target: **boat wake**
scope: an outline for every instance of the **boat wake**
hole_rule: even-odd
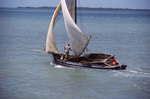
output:
[[[143,77],[150,78],[150,73],[144,71],[140,69],[135,69],[137,70],[132,70],[118,71],[113,71],[115,72],[113,76],[118,76],[131,77]]]

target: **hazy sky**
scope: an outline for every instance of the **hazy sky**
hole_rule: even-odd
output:
[[[83,7],[97,7],[112,8],[126,8],[141,9],[150,9],[150,0],[78,0],[78,5],[82,6]],[[61,1],[59,0],[0,0],[0,7],[13,7],[24,6],[22,7],[29,6],[35,7],[48,6],[53,6],[53,7],[57,6],[57,4]]]

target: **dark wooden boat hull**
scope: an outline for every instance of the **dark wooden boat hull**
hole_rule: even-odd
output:
[[[126,69],[127,65],[120,64],[114,65],[107,65],[102,62],[94,63],[93,62],[93,61],[97,60],[92,58],[90,56],[90,58],[91,59],[87,58],[87,56],[89,57],[89,55],[92,55],[90,54],[86,55],[86,56],[79,57],[79,58],[75,60],[76,59],[71,59],[73,58],[66,60],[68,61],[64,61],[60,60],[60,55],[58,54],[52,54],[54,60],[53,61],[55,64],[67,67],[76,68],[84,68],[99,69],[105,69],[118,70],[122,70]],[[107,54],[102,54],[96,53],[94,57],[95,58],[96,55],[109,55]],[[87,62],[82,62],[80,61],[84,61],[83,60]]]

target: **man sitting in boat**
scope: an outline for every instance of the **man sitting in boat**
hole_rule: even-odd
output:
[[[112,64],[117,65],[118,65],[118,64],[117,60],[113,57],[111,60]]]
[[[66,54],[65,57],[64,61],[67,61],[65,60],[69,58],[69,50],[71,50],[72,52],[72,50],[69,43],[64,47],[65,53]]]

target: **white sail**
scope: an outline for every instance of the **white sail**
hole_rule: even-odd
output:
[[[54,28],[55,20],[59,12],[61,7],[61,3],[60,2],[56,9],[52,17],[49,28],[47,36],[46,45],[46,53],[59,53],[57,49],[54,37],[53,28]]]
[[[70,14],[74,21],[75,19],[75,0],[66,0],[66,4]]]
[[[74,53],[74,54],[76,57],[80,56],[86,47],[89,41],[88,36],[85,35],[79,28],[75,23],[72,18],[69,12],[67,7],[66,2],[65,0],[61,0],[62,10],[64,19],[67,32],[67,33],[69,37],[69,39],[71,43],[72,49]]]

